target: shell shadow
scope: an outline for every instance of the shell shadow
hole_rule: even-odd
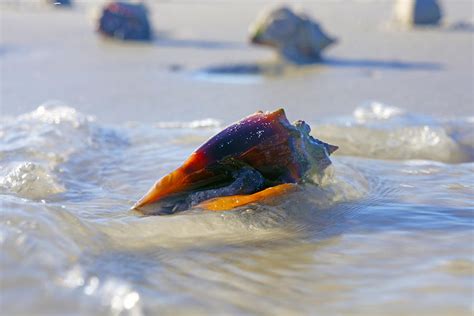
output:
[[[318,63],[326,66],[348,68],[360,68],[384,70],[415,70],[434,71],[438,71],[443,69],[442,65],[438,63],[426,62],[414,62],[395,60],[386,60],[364,59],[336,58],[328,58]]]
[[[462,20],[458,21],[457,21],[450,24],[446,27],[446,31],[453,32],[465,32],[470,33],[474,32],[474,21]]]
[[[365,70],[407,71],[440,71],[444,68],[442,64],[429,62],[415,62],[395,60],[358,59],[342,58],[338,58],[332,57],[310,63],[302,64],[293,64],[282,61],[266,62],[244,63],[214,65],[201,69],[194,73],[194,78],[200,80],[230,83],[257,83],[264,78],[276,78],[303,74],[309,71],[331,68],[353,68]]]

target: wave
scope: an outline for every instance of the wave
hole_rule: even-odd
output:
[[[373,102],[365,106],[357,108],[354,112],[352,117],[333,120],[328,122],[324,122],[314,125],[313,134],[325,141],[338,145],[339,149],[335,154],[365,157],[377,159],[402,160],[417,159],[439,161],[449,163],[458,163],[474,161],[474,121],[472,117],[461,119],[460,118],[443,120],[407,112],[397,107],[387,106],[377,102]]]
[[[68,163],[80,157],[114,154],[111,148],[125,144],[127,140],[112,129],[96,124],[94,117],[80,113],[76,109],[54,101],[42,105],[32,112],[13,117],[2,117],[0,121],[0,160],[3,166],[0,175],[0,191],[4,193],[12,193],[24,198],[37,199],[46,198],[52,195],[65,192],[68,188],[65,184],[65,168],[69,167]]]
[[[40,106],[34,111],[13,118],[1,117],[0,136],[0,159],[4,167],[0,173],[0,192],[5,193],[12,193],[24,198],[41,199],[73,190],[92,190],[85,184],[97,176],[111,173],[115,162],[116,168],[122,168],[118,159],[127,159],[125,151],[141,152],[140,159],[134,161],[130,158],[130,163],[149,167],[151,172],[155,167],[156,155],[168,158],[185,155],[217,129],[222,127],[221,122],[211,118],[186,122],[158,122],[148,127],[136,124],[129,124],[127,128],[113,128],[99,125],[93,116],[82,114],[73,108],[57,102],[49,102]],[[313,133],[316,137],[339,146],[338,155],[356,156],[376,159],[403,160],[419,159],[453,163],[469,162],[474,160],[474,118],[436,119],[428,116],[411,113],[396,107],[384,105],[375,101],[354,110],[352,117],[328,119],[313,125]],[[191,135],[185,131],[190,129],[197,131]],[[169,130],[165,133],[159,132],[156,128]]]
[[[334,156],[334,173],[319,186],[306,184],[271,204],[252,204],[227,212],[207,212],[196,209],[169,216],[142,217],[128,209],[135,200],[152,182],[178,165],[202,140],[215,132],[214,126],[201,128],[204,124],[175,123],[162,126],[140,124],[123,127],[108,127],[68,106],[59,104],[41,107],[34,111],[14,118],[3,118],[0,125],[0,191],[2,202],[0,229],[2,298],[7,302],[23,301],[29,304],[6,304],[4,309],[10,314],[31,314],[31,310],[40,310],[46,313],[66,313],[73,309],[79,314],[142,314],[148,311],[183,308],[189,313],[196,310],[189,300],[203,295],[192,287],[196,282],[220,287],[208,297],[224,291],[215,280],[233,280],[233,284],[258,285],[260,281],[252,282],[244,266],[253,261],[263,270],[283,263],[283,273],[294,279],[292,274],[306,258],[322,258],[328,262],[326,269],[334,270],[333,258],[347,264],[347,258],[369,258],[375,247],[382,250],[381,237],[394,242],[395,234],[410,236],[409,232],[433,232],[422,246],[433,244],[433,236],[443,236],[447,240],[464,240],[472,230],[472,185],[473,163],[455,165],[432,161],[434,157],[454,162],[452,156],[430,156],[431,161],[412,160],[398,161],[394,157],[423,157],[421,149],[459,154],[459,147],[470,146],[473,119],[438,120],[405,112],[400,109],[375,104],[357,109],[353,117],[329,120],[315,125],[316,135],[325,130],[328,137],[339,137],[334,141],[344,153],[374,158],[387,156],[392,161],[352,157]],[[440,141],[434,143],[427,137],[416,140],[421,146],[393,144],[400,139],[395,135],[410,129],[420,132],[424,126],[436,131]],[[414,237],[394,249],[406,249],[420,238]],[[399,153],[388,156],[389,149],[393,151],[408,150],[404,156]],[[246,264],[229,265],[236,258]],[[218,278],[213,277],[220,266],[223,270]],[[240,285],[235,287],[236,293],[242,293]],[[457,254],[467,253],[463,247]],[[378,150],[369,152],[370,145]],[[300,275],[308,276],[305,268]],[[229,303],[225,299],[213,301]]]
[[[26,162],[18,165],[5,176],[0,179],[0,191],[13,192],[22,197],[34,199],[40,199],[51,195],[60,193],[65,191],[65,189],[59,182],[53,174],[52,174],[43,167],[37,164],[30,162]]]

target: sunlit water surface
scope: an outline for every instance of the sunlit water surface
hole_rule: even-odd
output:
[[[110,314],[114,315],[241,314],[285,315],[302,314],[377,315],[468,315],[472,314],[473,268],[474,118],[443,119],[421,116],[376,103],[355,110],[352,116],[311,123],[316,137],[340,146],[339,155],[334,156],[334,177],[321,187],[307,185],[273,205],[250,205],[234,211],[214,213],[195,210],[170,216],[142,217],[128,209],[154,181],[180,164],[193,149],[223,127],[213,119],[191,122],[161,122],[147,126],[131,122],[123,126],[105,126],[90,117],[64,105],[44,106],[18,117],[3,118],[0,126],[1,260],[1,314]]]

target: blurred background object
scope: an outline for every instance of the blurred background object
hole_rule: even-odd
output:
[[[280,7],[263,11],[258,18],[250,27],[250,40],[253,44],[269,46],[275,48],[280,55],[288,61],[299,64],[312,63],[321,60],[321,52],[329,46],[335,43],[336,39],[329,36],[322,30],[318,23],[312,20],[306,14],[297,14],[287,7]]]
[[[405,25],[438,25],[442,17],[442,12],[439,4],[437,0],[397,0],[396,2],[394,11],[395,15],[395,19],[399,22]]]
[[[151,40],[152,34],[150,23],[148,19],[148,13],[147,9],[143,3],[111,2],[104,7],[100,18],[98,22],[98,29],[101,34],[111,37],[123,40],[142,40],[144,41]]]

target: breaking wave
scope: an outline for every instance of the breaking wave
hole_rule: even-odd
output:
[[[321,122],[313,127],[313,135],[331,143],[337,144],[339,148],[336,154],[380,159],[401,160],[414,159],[431,160],[452,163],[470,162],[474,160],[474,117],[449,119],[442,120],[406,112],[399,108],[384,105],[376,101],[365,106],[357,108],[351,118],[344,118],[329,122]]]

